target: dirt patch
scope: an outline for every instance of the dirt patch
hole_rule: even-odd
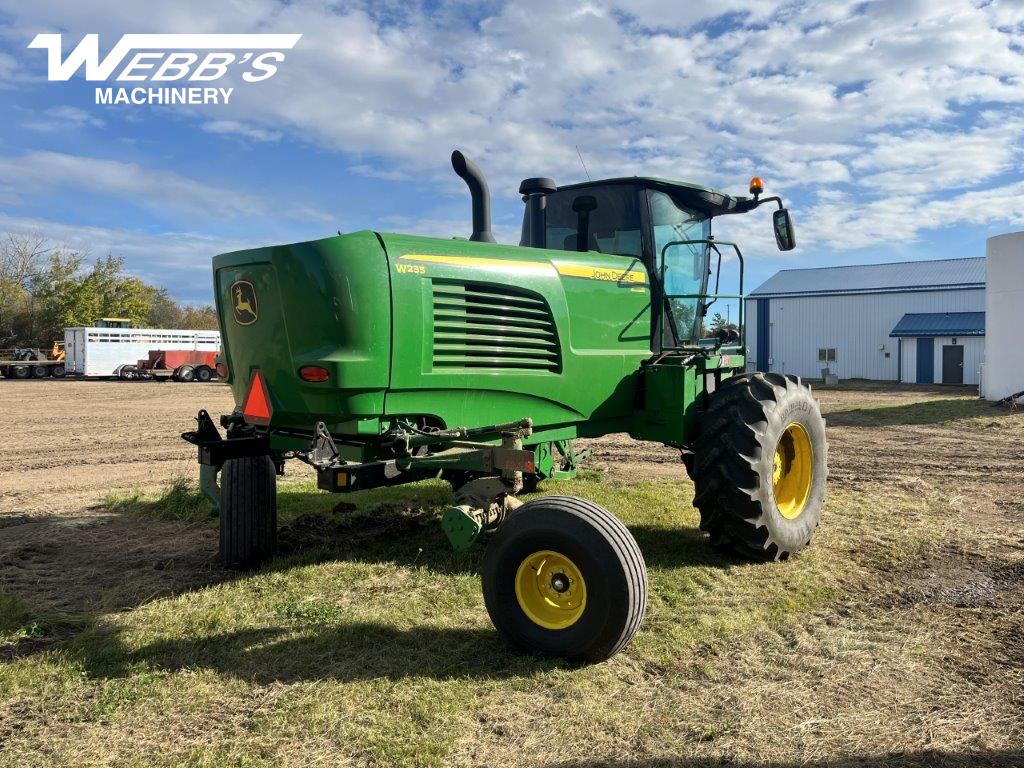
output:
[[[102,503],[110,490],[161,489],[175,476],[195,477],[194,450],[177,437],[201,406],[216,414],[232,407],[224,386],[67,382],[0,382],[6,463],[0,469],[0,588],[43,618],[2,650],[22,674],[21,692],[0,703],[0,749],[20,749],[11,764],[131,762],[166,753],[182,764],[236,762],[261,753],[276,761],[401,764],[535,764],[541,757],[556,765],[850,765],[1021,764],[1024,739],[1024,550],[1020,480],[1024,457],[1024,414],[1004,413],[953,389],[859,387],[819,391],[831,449],[828,505],[813,548],[785,566],[679,558],[678,551],[704,545],[678,526],[688,486],[661,484],[681,500],[635,528],[651,556],[651,604],[645,626],[628,651],[598,668],[558,669],[506,652],[485,621],[473,559],[438,550],[426,569],[416,547],[444,547],[435,514],[407,501],[358,507],[343,500],[326,514],[300,514],[281,526],[281,553],[330,550],[323,565],[238,575],[216,565],[217,529],[209,520],[175,520]],[[591,482],[597,493],[634,494],[630,481],[686,477],[677,450],[616,435],[585,441],[613,483]],[[747,584],[781,585],[771,600],[751,601]],[[134,607],[186,591],[193,593],[133,612]],[[678,641],[689,634],[703,638],[693,653]],[[92,643],[81,668],[66,660]],[[737,616],[734,629],[719,638],[714,628]],[[209,744],[231,750],[211,757]]]
[[[0,431],[4,436],[4,461],[0,469],[0,515],[15,513],[21,515],[80,514],[110,491],[160,487],[174,476],[195,477],[195,450],[177,436],[192,427],[197,410],[204,407],[214,414],[231,411],[233,404],[229,389],[223,384],[57,380],[0,381]]]
[[[948,552],[943,556],[932,559],[915,570],[905,574],[897,592],[897,603],[910,604],[918,603],[946,605],[961,608],[975,608],[981,606],[996,606],[1008,599],[1015,601],[1019,597],[1010,593],[1024,590],[1024,562],[1018,553],[1013,560],[1000,559],[995,553],[985,556],[962,552]]]
[[[151,600],[219,581],[228,576],[216,562],[216,530],[212,525],[150,519],[93,512],[78,516],[23,516],[20,524],[5,528],[0,539],[0,588],[28,602],[39,610],[79,614],[127,610]]]
[[[332,516],[317,514],[302,514],[278,530],[278,553],[284,555],[296,554],[305,551],[334,549],[340,545],[368,541],[383,542],[399,539],[418,532],[430,525],[436,524],[436,515],[422,508],[393,503],[381,503],[363,510],[348,502],[341,502],[334,507]]]

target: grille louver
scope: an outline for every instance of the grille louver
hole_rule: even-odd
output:
[[[560,371],[560,352],[557,331],[548,305],[542,297],[533,293],[503,286],[451,281],[433,281],[433,365],[435,369],[466,369],[489,368]]]

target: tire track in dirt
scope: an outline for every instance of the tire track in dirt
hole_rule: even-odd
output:
[[[34,515],[61,512],[85,513],[111,491],[159,487],[175,476],[196,474],[194,449],[178,437],[189,428],[200,407],[214,413],[227,412],[234,406],[229,389],[220,384],[64,380],[0,381],[0,430],[5,436],[4,462],[0,469],[0,514]]]

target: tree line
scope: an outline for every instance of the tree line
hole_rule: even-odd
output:
[[[93,325],[98,318],[107,317],[127,318],[139,327],[198,329],[216,330],[218,326],[215,308],[211,305],[193,306],[176,302],[164,288],[151,285],[125,272],[123,259],[109,255],[90,263],[87,253],[51,244],[45,237],[7,234],[0,242],[0,347],[34,347],[49,348],[55,340],[63,340],[64,327]]]

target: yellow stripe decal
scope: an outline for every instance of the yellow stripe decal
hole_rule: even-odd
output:
[[[616,282],[626,284],[645,284],[647,280],[646,272],[641,270],[622,270],[614,268],[592,266],[576,264],[559,264],[555,266],[560,275],[585,278],[595,280]]]
[[[552,265],[548,262],[528,261],[523,261],[493,258],[443,255],[431,254],[404,254],[399,260],[463,266],[480,266],[497,268],[520,269],[528,269],[550,271]]]
[[[399,261],[441,264],[445,265],[487,267],[502,269],[543,271],[548,272],[553,266],[559,275],[638,286],[644,286],[647,282],[647,273],[643,270],[622,269],[576,264],[553,264],[549,262],[516,260],[495,258],[433,254],[406,254],[399,257]]]

